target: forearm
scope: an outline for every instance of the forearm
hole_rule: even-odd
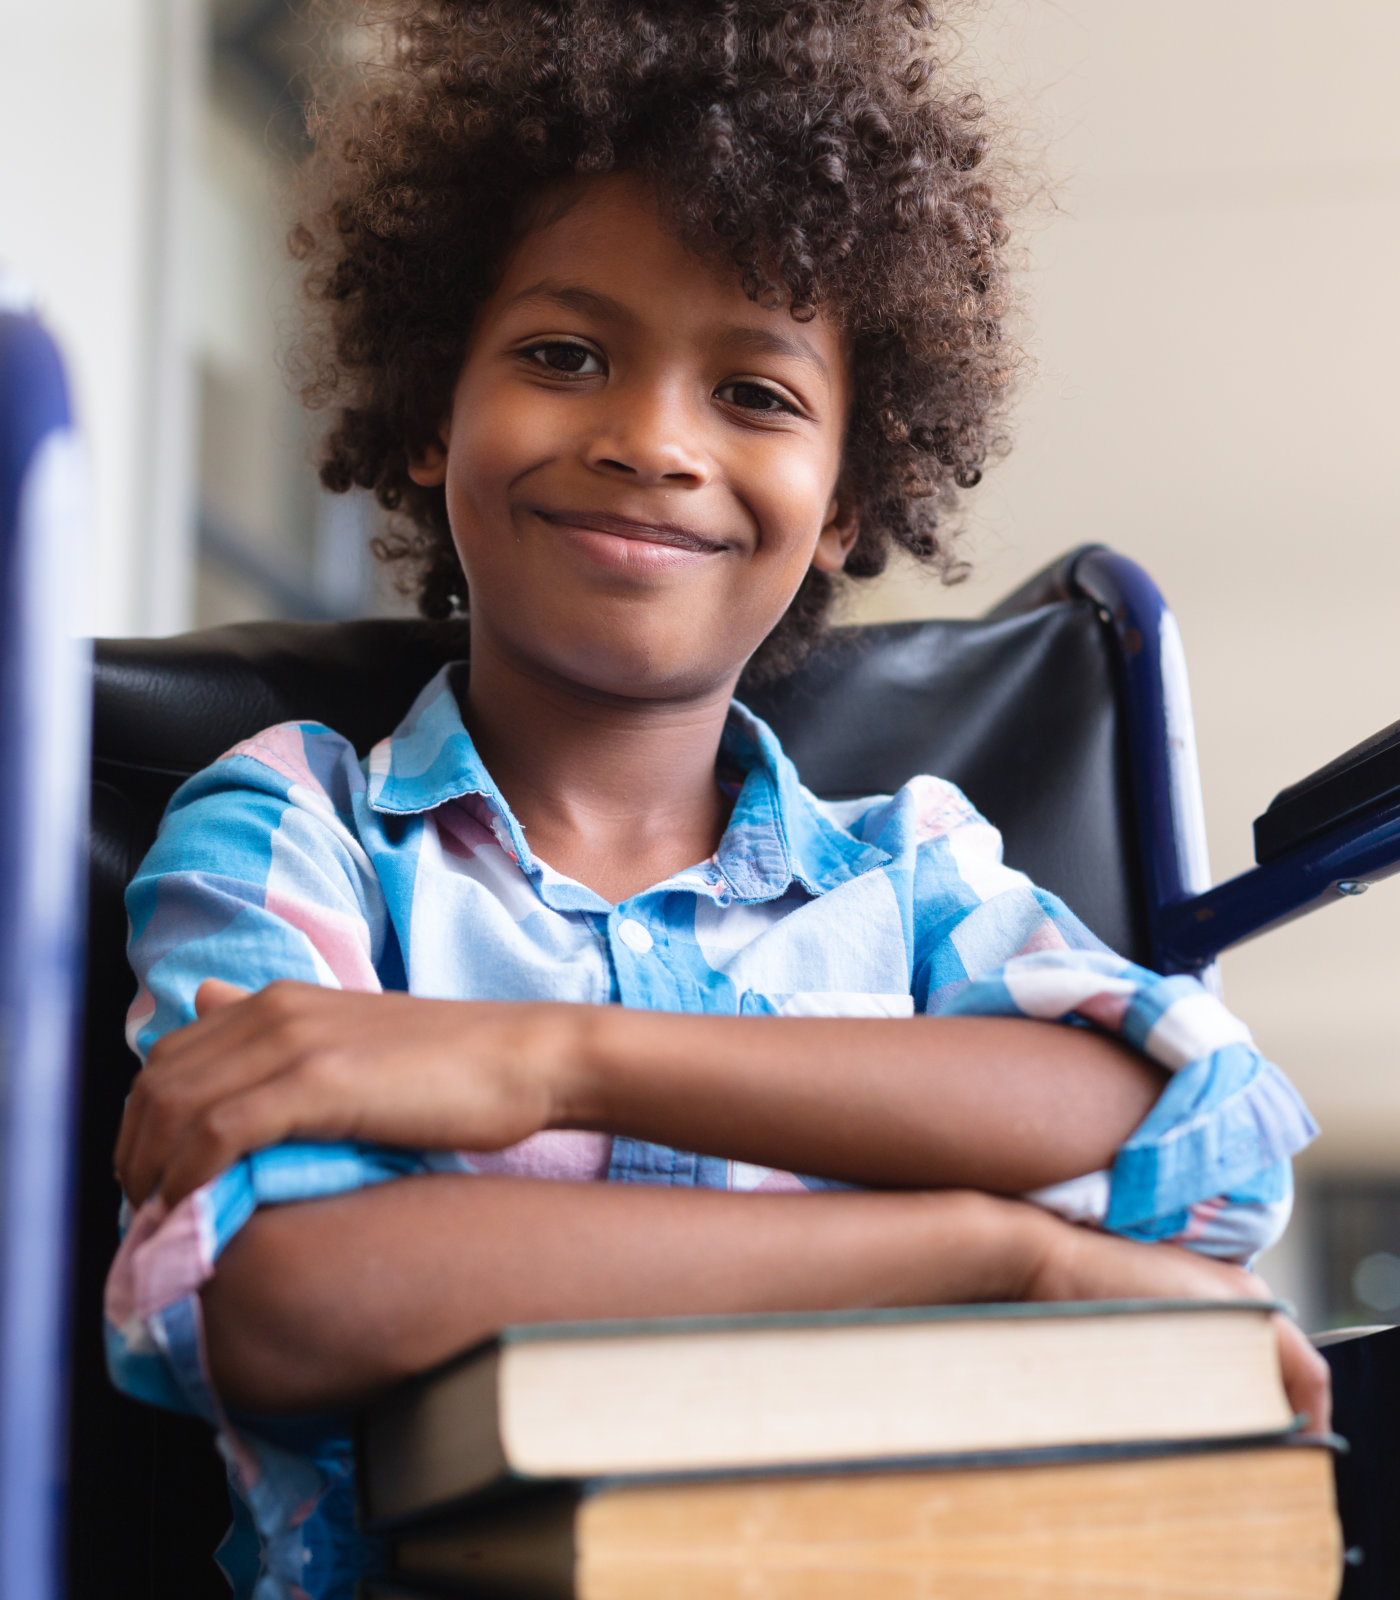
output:
[[[1015,1195],[1110,1166],[1119,1147],[1151,1108],[1167,1076],[1121,1041],[1085,1029],[1011,1018],[809,1019],[681,1016],[608,1007],[575,1009],[576,1035],[559,1095],[559,1125],[595,1128],[683,1148],[868,1185],[899,1187],[969,1187]]]
[[[401,994],[354,994],[295,983],[275,983],[256,995],[209,983],[200,1020],[159,1040],[133,1088],[114,1161],[124,1190],[138,1204],[157,1186],[171,1205],[252,1150],[300,1139],[365,1141],[411,1148],[486,1150],[505,1149],[547,1126],[598,1129],[681,1149],[875,1187],[970,1187],[1015,1195],[1107,1168],[1152,1107],[1167,1076],[1121,1042],[1088,1029],[1000,1016],[870,1018],[766,1018],[676,1014],[580,1004],[437,1001]]]
[[[432,1175],[259,1212],[228,1248],[203,1294],[209,1357],[215,1381],[228,1402],[256,1411],[312,1410],[349,1403],[441,1360],[509,1323],[580,1318],[718,1313],[1016,1299],[1027,1293],[1058,1224],[1030,1207],[971,1193],[763,1195]]]

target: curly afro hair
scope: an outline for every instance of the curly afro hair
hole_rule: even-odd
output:
[[[451,541],[442,489],[413,484],[408,461],[439,436],[476,311],[543,192],[580,175],[633,171],[652,183],[668,223],[691,249],[727,261],[752,299],[806,321],[820,309],[839,323],[851,351],[855,395],[842,469],[860,516],[860,535],[845,568],[853,578],[879,574],[896,544],[950,578],[957,567],[940,524],[1000,445],[999,421],[1015,356],[1006,338],[1006,205],[989,173],[982,102],[948,88],[933,49],[942,21],[920,0],[362,0],[363,20],[378,32],[375,59],[316,99],[311,203],[292,235],[292,251],[306,264],[312,319],[302,350],[311,363],[303,398],[334,410],[319,469],[327,489],[369,488],[396,518],[375,547],[381,558],[404,563],[423,615],[440,619],[466,612],[466,584]],[[833,578],[812,571],[749,667],[750,679],[791,671],[822,631],[836,591]]]

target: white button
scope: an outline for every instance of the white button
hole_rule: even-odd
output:
[[[652,949],[654,940],[647,929],[638,921],[628,918],[619,922],[617,931],[619,936],[629,949],[638,954],[645,954]]]

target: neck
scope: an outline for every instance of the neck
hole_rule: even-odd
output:
[[[484,763],[524,829],[533,855],[616,903],[715,853],[731,807],[715,782],[715,761],[733,687],[732,681],[692,696],[656,700],[597,693],[529,670],[507,659],[486,639],[473,645],[465,720]]]

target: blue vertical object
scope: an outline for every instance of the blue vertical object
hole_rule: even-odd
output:
[[[1116,639],[1127,711],[1127,747],[1139,844],[1141,878],[1147,909],[1152,965],[1163,972],[1193,971],[1213,983],[1210,967],[1218,946],[1193,953],[1194,959],[1177,963],[1162,937],[1162,922],[1170,908],[1191,903],[1210,886],[1204,812],[1184,651],[1175,619],[1152,579],[1138,564],[1105,547],[1087,547],[1073,561],[1072,582],[1076,590],[1096,603]]]
[[[75,1093],[76,1023],[85,908],[82,854],[85,839],[89,737],[87,648],[72,635],[81,621],[75,601],[85,579],[83,480],[61,360],[52,340],[34,318],[6,308],[0,296],[0,768],[5,780],[3,821],[0,825],[0,1600],[59,1600],[64,1468],[63,1451],[69,1222]]]

